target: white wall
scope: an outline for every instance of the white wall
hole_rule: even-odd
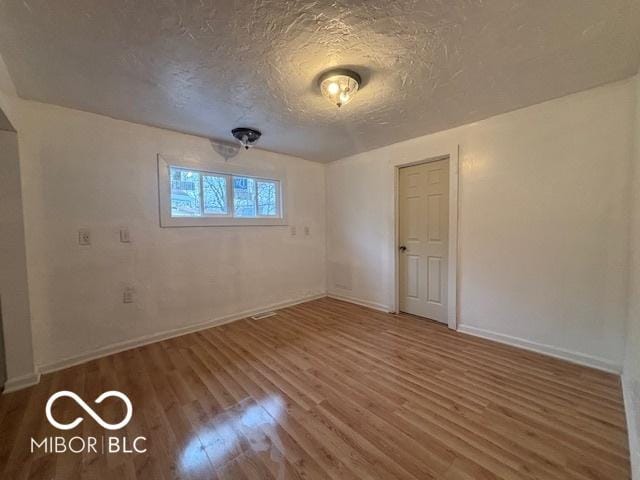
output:
[[[634,479],[640,479],[640,76],[636,81],[636,94],[635,148],[632,175],[632,210],[631,214],[630,269],[629,302],[625,361],[624,366],[623,381],[628,418],[628,424]]]
[[[230,227],[160,228],[158,214],[157,153],[184,156],[201,161],[222,162],[207,140],[58,107],[19,100],[14,124],[19,132],[30,295],[36,364],[45,369],[116,344],[302,298],[325,292],[325,215],[324,166],[297,158],[254,150],[229,161],[240,165],[285,170],[289,183],[287,198],[290,224],[297,226],[298,235],[292,238],[288,227]],[[77,242],[78,228],[91,228],[92,246],[82,248]],[[122,304],[123,289],[130,284],[137,290],[135,304]],[[119,227],[130,227],[133,244],[119,243]],[[304,225],[310,226],[311,236],[304,237]]]
[[[3,131],[0,134],[0,294],[2,301],[2,318],[5,350],[7,381],[5,385],[5,392],[36,382],[38,378],[34,365],[28,291],[21,184],[18,141],[16,133]],[[15,89],[0,56],[0,109],[10,122],[14,119],[16,99]]]
[[[510,341],[526,340],[527,345],[606,368],[621,369],[626,315],[629,190],[628,178],[631,154],[634,93],[633,81],[626,81],[554,100],[444,132],[407,141],[331,163],[327,170],[328,260],[328,291],[391,309],[394,301],[393,271],[394,241],[394,165],[420,160],[454,151],[460,145],[460,323],[464,329]]]
[[[5,351],[7,380],[6,389],[10,390],[30,382],[35,381],[29,308],[22,201],[21,194],[17,135],[12,132],[0,131],[0,294]]]

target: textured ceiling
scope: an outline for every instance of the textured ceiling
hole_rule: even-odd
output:
[[[0,49],[20,96],[222,140],[230,140],[230,128],[247,125],[264,131],[259,147],[323,162],[483,118],[635,74],[640,58],[640,2],[635,0],[344,0],[324,1],[246,0],[242,1],[96,0],[0,0]],[[350,104],[339,110],[319,95],[316,80],[321,73],[334,66],[350,66],[361,74],[365,85]]]

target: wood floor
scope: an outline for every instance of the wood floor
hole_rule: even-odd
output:
[[[342,479],[630,479],[626,426],[618,377],[447,330],[445,326],[406,315],[389,315],[335,300],[322,299],[279,311],[276,316],[256,321],[245,320],[124,352],[45,376],[37,386],[0,397],[0,478],[5,479],[246,479],[325,478]],[[147,454],[123,453],[30,453],[31,436],[37,440],[50,436],[85,437],[105,435],[133,438],[145,435]],[[106,432],[71,399],[62,398],[53,405],[54,418],[64,423],[83,416],[82,424],[70,431],[55,430],[45,419],[45,403],[51,394],[65,388],[78,394],[104,419],[116,424],[124,415],[123,403],[113,398],[98,406],[92,401],[106,390],[120,390],[129,396],[134,407],[132,421],[122,431]]]

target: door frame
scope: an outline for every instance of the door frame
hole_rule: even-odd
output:
[[[394,310],[396,314],[400,313],[400,287],[399,264],[400,260],[399,249],[399,172],[401,168],[444,160],[448,160],[449,164],[449,230],[448,253],[448,269],[447,290],[448,294],[447,317],[447,324],[450,329],[457,330],[459,311],[459,286],[458,279],[460,250],[458,238],[459,228],[459,148],[457,145],[447,153],[415,161],[411,161],[404,163],[395,163],[394,168],[394,233],[393,252],[392,256],[394,264]]]

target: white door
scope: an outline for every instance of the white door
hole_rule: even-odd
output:
[[[448,243],[449,173],[449,160],[436,161],[399,169],[399,239],[400,311],[425,317],[447,324]]]

